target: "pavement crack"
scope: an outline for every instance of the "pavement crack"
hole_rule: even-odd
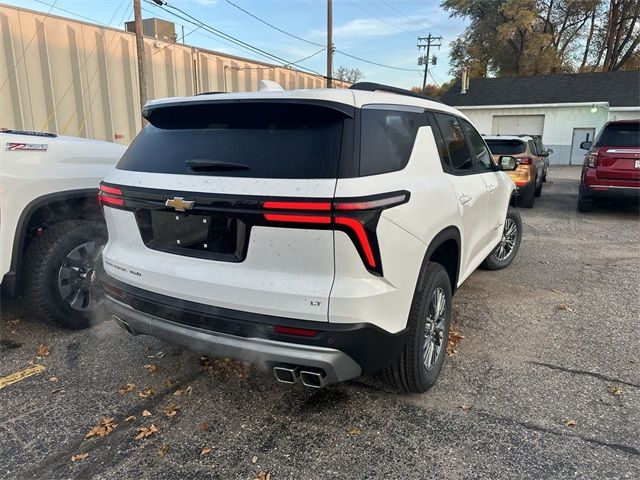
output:
[[[497,415],[488,412],[476,411],[477,415],[499,421],[505,424],[512,425],[517,425],[528,430],[529,430],[561,437],[571,437],[585,442],[619,451],[631,455],[640,456],[640,450],[632,446],[621,444],[608,442],[574,433],[562,432],[533,424]]]
[[[538,366],[542,366],[553,370],[580,375],[590,376],[607,382],[623,384],[632,387],[636,388],[640,388],[640,385],[618,379],[594,372],[582,370],[573,369],[556,365],[546,363],[538,362],[528,362]]]

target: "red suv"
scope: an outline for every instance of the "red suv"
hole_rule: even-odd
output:
[[[627,197],[636,200],[640,199],[640,119],[607,122],[593,143],[589,141],[582,142],[580,148],[590,151],[585,157],[582,171],[578,202],[578,210],[584,212],[593,210],[594,199]]]

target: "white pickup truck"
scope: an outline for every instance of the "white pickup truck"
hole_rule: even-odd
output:
[[[89,325],[101,300],[99,277],[101,265],[97,261],[107,236],[102,214],[97,202],[98,185],[101,179],[111,171],[125,150],[124,146],[107,142],[60,136],[48,133],[0,130],[0,277],[2,293],[10,297],[24,296],[26,305],[35,317],[70,328],[83,328]]]

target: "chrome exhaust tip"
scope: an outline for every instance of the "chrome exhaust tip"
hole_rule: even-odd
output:
[[[293,384],[297,382],[299,377],[300,370],[300,366],[276,366],[272,369],[277,380],[282,383]]]
[[[134,334],[127,322],[115,315],[112,315],[113,318],[117,325],[130,335],[134,335]]]
[[[327,385],[327,377],[325,371],[318,369],[320,370],[306,370],[300,371],[300,377],[301,381],[306,387],[315,388],[322,388]]]

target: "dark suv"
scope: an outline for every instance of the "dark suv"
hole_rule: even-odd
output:
[[[635,120],[613,121],[606,124],[593,143],[589,141],[582,142],[580,148],[589,151],[585,158],[582,171],[578,202],[578,210],[583,212],[592,211],[595,199],[605,198],[628,197],[636,200],[640,199],[640,119]]]

